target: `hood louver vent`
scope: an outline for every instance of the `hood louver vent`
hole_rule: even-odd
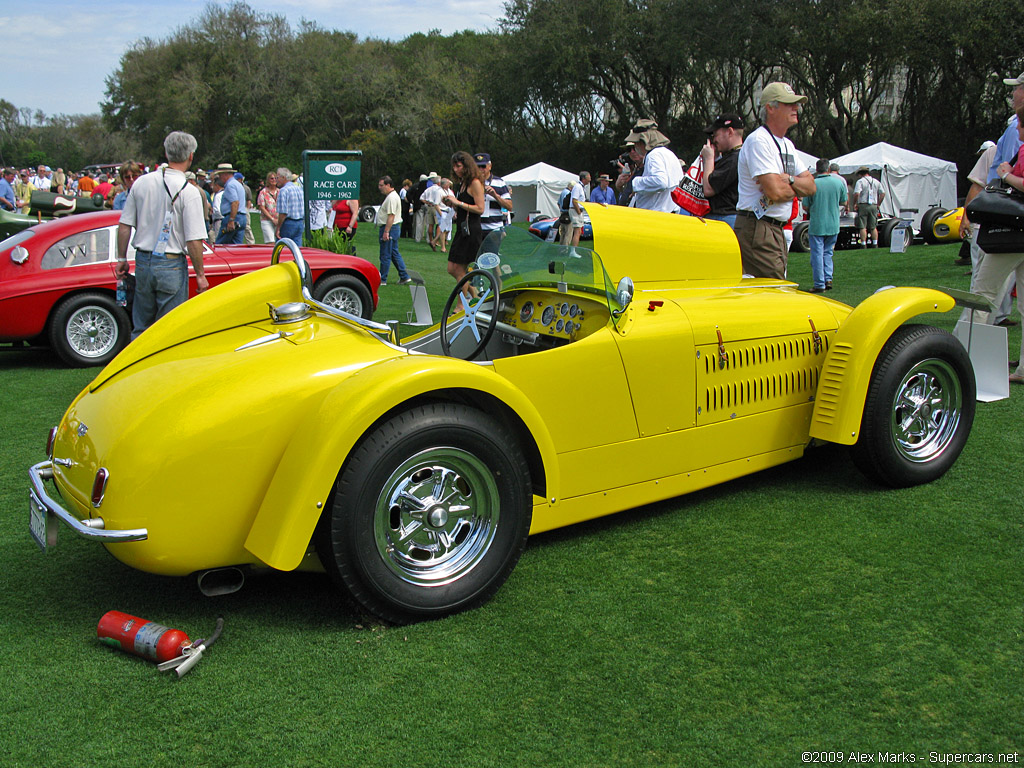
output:
[[[815,350],[815,337],[809,333],[769,340],[731,342],[724,338],[722,345],[708,345],[700,348],[697,364],[697,423],[706,424],[811,402],[817,390],[822,366],[829,346],[829,336],[820,333],[819,351]]]

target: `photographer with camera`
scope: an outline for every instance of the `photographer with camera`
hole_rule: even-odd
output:
[[[678,157],[666,147],[671,141],[655,128],[649,126],[654,121],[644,120],[638,122],[631,133],[626,138],[626,144],[633,143],[630,152],[630,164],[633,170],[629,173],[623,172],[616,183],[616,188],[625,188],[627,184],[631,185],[632,195],[629,206],[673,213],[679,213],[679,208],[670,195],[683,179],[683,169]]]
[[[616,159],[611,161],[611,165],[617,168],[618,173],[614,185],[618,198],[618,205],[628,206],[633,195],[632,183],[633,177],[643,171],[643,159],[634,154],[635,141],[628,136],[624,145],[625,150]],[[635,124],[630,135],[632,136],[648,129],[657,129],[657,122],[651,119],[638,119]]]

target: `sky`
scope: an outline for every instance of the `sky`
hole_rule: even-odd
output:
[[[0,96],[20,109],[40,110],[48,116],[98,113],[105,94],[105,80],[117,69],[122,54],[136,41],[144,37],[160,40],[197,19],[209,2],[205,0],[0,0],[0,25],[7,45],[0,85]],[[484,31],[496,29],[504,8],[501,0],[273,0],[247,0],[253,10],[285,16],[293,28],[304,18],[328,29],[354,32],[358,37],[400,40],[414,33],[437,29],[445,35],[464,30]]]

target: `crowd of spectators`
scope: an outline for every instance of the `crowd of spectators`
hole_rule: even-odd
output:
[[[861,246],[878,246],[878,210],[885,192],[866,167],[858,170],[858,181],[851,194],[835,165],[822,158],[813,171],[803,165],[788,132],[797,122],[806,98],[784,82],[772,82],[761,90],[759,124],[748,132],[738,113],[716,115],[705,129],[706,141],[695,164],[688,166],[668,147],[672,143],[652,119],[638,119],[625,139],[616,178],[601,173],[592,189],[590,171],[580,171],[559,197],[561,242],[576,247],[584,229],[584,203],[628,206],[666,212],[697,215],[726,222],[735,232],[746,276],[785,279],[793,221],[802,207],[807,216],[814,293],[833,288],[833,254],[841,213],[856,212]],[[448,255],[448,272],[459,281],[487,233],[508,225],[515,216],[509,187],[493,170],[489,152],[459,152],[451,156],[452,178],[443,178],[433,171],[395,185],[387,175],[377,181],[385,201],[376,211],[382,277],[395,265],[402,283],[409,282],[397,240],[410,237]],[[284,166],[268,173],[255,194],[240,171],[223,162],[209,174],[201,169],[186,172],[186,180],[201,191],[208,238],[219,243],[254,243],[249,212],[257,210],[264,242],[287,236],[301,243],[307,215],[311,231],[327,230],[350,239],[359,227],[359,200],[311,201],[307,211],[299,179]],[[40,164],[34,170],[6,168],[0,177],[0,209],[28,212],[33,194],[42,191],[87,198],[110,208],[123,209],[133,184],[147,169],[129,160],[115,174],[69,173]],[[1024,103],[1024,73],[1004,82],[1013,87],[1014,111],[998,144],[987,142],[978,151],[979,161],[971,175],[971,197],[988,184],[1001,182],[1013,187],[1020,165],[1019,112]],[[1019,264],[994,270],[995,258],[983,269],[985,254],[977,244],[977,232],[965,214],[960,234],[972,241],[973,288],[985,294],[997,308],[991,321],[1007,324],[1009,292]],[[695,170],[701,212],[694,212],[680,193]],[[1024,379],[1024,370],[1017,369],[1012,380]]]

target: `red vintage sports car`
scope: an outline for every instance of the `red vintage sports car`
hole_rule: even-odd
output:
[[[120,211],[81,214],[33,226],[0,242],[0,342],[21,342],[48,343],[67,365],[79,367],[107,364],[129,341],[131,326],[129,311],[117,304],[115,274],[117,227]],[[365,259],[305,247],[302,252],[310,264],[315,298],[357,316],[369,319],[377,305],[380,276],[378,269]],[[212,245],[204,243],[203,264],[211,289],[232,278],[270,265],[273,245]],[[194,272],[190,266],[190,297],[196,293]],[[134,249],[129,247],[129,259],[134,273]]]

